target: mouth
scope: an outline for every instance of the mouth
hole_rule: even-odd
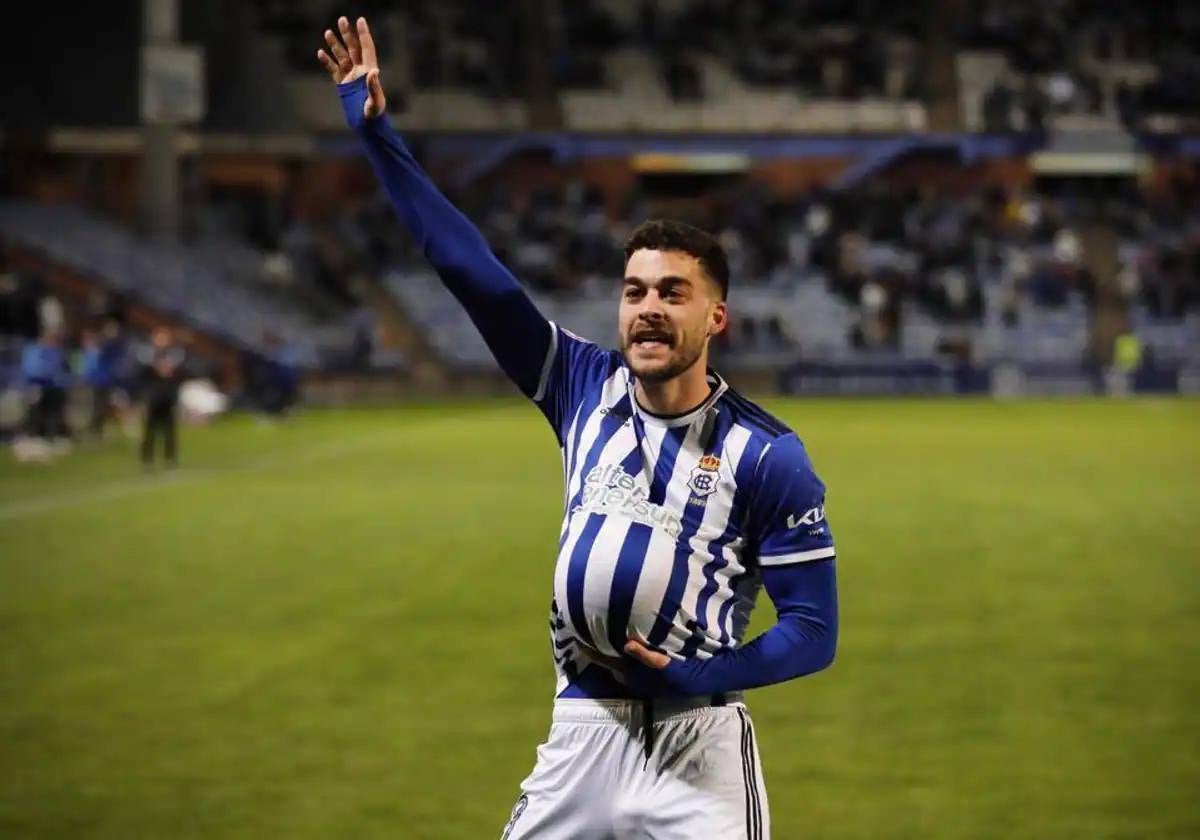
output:
[[[670,333],[660,330],[642,330],[635,333],[631,336],[630,346],[645,350],[667,349],[673,346],[673,338]]]

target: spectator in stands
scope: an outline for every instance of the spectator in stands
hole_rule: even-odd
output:
[[[359,305],[350,316],[352,328],[351,365],[355,370],[365,371],[370,368],[375,349],[377,326],[375,317],[371,308],[364,302]]]
[[[999,80],[990,88],[983,101],[984,130],[988,132],[1000,133],[1012,131],[1012,112],[1014,97],[1013,92],[1003,80]]]
[[[856,346],[866,349],[873,349],[894,346],[896,337],[892,319],[894,308],[894,302],[884,285],[872,279],[862,284],[860,291],[860,319],[852,337],[853,342]]]
[[[153,332],[150,346],[142,357],[141,383],[145,412],[145,422],[140,454],[143,466],[151,467],[154,462],[157,437],[162,437],[165,462],[170,468],[178,464],[176,409],[180,387],[184,379],[185,352],[175,341],[171,330],[162,326]]]
[[[702,100],[704,96],[703,86],[700,74],[694,62],[681,50],[673,50],[663,61],[663,71],[669,94],[675,102],[697,102]]]
[[[1029,77],[1022,92],[1022,102],[1025,119],[1025,131],[1037,137],[1043,137],[1046,132],[1046,125],[1047,99],[1041,88],[1033,77]]]
[[[1181,317],[1193,301],[1194,278],[1190,284],[1183,255],[1177,248],[1165,248],[1151,264],[1143,277],[1143,299],[1149,312],[1157,318],[1173,320]]]
[[[978,321],[983,313],[983,297],[978,284],[960,266],[954,265],[934,273],[931,284],[933,288],[932,309],[942,318],[949,321]]]
[[[1115,105],[1122,125],[1129,131],[1139,131],[1141,127],[1141,111],[1139,97],[1132,85],[1122,79],[1117,85],[1115,91]]]

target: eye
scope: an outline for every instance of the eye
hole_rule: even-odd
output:
[[[625,299],[630,300],[635,299],[641,295],[641,290],[633,286],[629,286],[625,288],[623,295]]]

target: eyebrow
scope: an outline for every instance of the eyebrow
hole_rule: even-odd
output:
[[[659,278],[657,285],[685,285],[690,287],[692,283],[689,279],[681,276],[671,275],[667,275]],[[644,279],[634,276],[627,276],[623,278],[623,284],[649,285]]]

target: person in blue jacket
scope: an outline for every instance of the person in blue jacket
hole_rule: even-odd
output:
[[[113,414],[115,391],[119,383],[119,367],[121,362],[122,346],[111,330],[107,329],[102,333],[89,329],[83,332],[82,378],[92,391],[92,404],[88,432],[97,439],[103,438],[104,427]]]
[[[61,332],[57,330],[45,330],[37,342],[27,345],[23,350],[21,362],[21,377],[29,398],[29,408],[26,420],[27,433],[32,438],[58,442],[63,446],[71,437],[66,418],[67,397],[71,378]]]

